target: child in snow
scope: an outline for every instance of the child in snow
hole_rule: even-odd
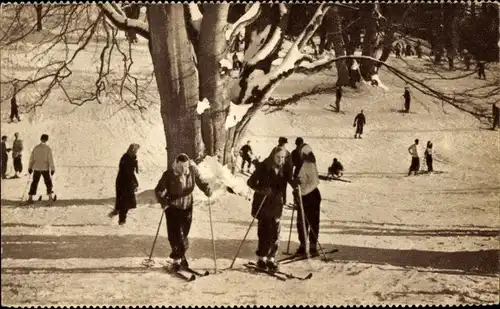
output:
[[[188,237],[192,221],[193,207],[193,193],[195,185],[208,197],[212,196],[212,191],[208,183],[202,179],[195,163],[185,154],[181,153],[176,158],[171,167],[165,172],[164,172],[155,189],[155,195],[165,212],[168,238],[171,248],[171,252],[170,256],[173,260],[173,270],[175,271],[189,267],[185,254],[189,246]]]
[[[337,179],[344,175],[343,174],[344,169],[342,165],[337,159],[338,158],[334,158],[333,161],[332,165],[328,168],[328,177],[330,177],[330,175],[333,179],[337,178]]]
[[[426,162],[428,170],[428,173],[432,173],[433,171],[433,145],[431,141],[428,141],[427,144],[426,151],[425,149],[425,154]]]
[[[116,191],[115,208],[109,215],[109,217],[113,217],[119,214],[119,225],[122,225],[126,223],[127,214],[130,209],[135,209],[137,205],[135,193],[138,187],[138,181],[134,173],[138,171],[137,150],[141,147],[137,144],[131,144],[125,154],[120,158],[119,169],[115,184]]]
[[[36,195],[38,185],[41,176],[43,176],[50,202],[54,201],[53,190],[52,192],[53,186],[51,176],[53,176],[55,172],[54,162],[51,148],[46,144],[49,138],[48,134],[42,134],[41,139],[41,143],[34,147],[30,157],[29,163],[29,167],[28,171],[30,175],[33,173],[33,180],[31,184],[29,193],[29,197],[27,201],[28,204],[33,204],[33,196]]]
[[[280,147],[275,147],[268,158],[264,160],[250,177],[247,182],[249,187],[255,190],[253,198],[251,215],[258,220],[258,247],[256,253],[258,258],[257,262],[257,266],[264,269],[277,270],[278,266],[275,260],[275,257],[278,250],[280,227],[280,220],[283,209],[283,193],[287,183],[291,183],[292,176],[290,170],[285,168],[286,152],[284,148]]]
[[[414,175],[416,175],[420,168],[420,159],[418,155],[418,152],[417,147],[419,143],[419,139],[415,139],[415,143],[408,148],[408,151],[412,157],[411,164],[409,169],[408,176],[410,176],[412,171],[414,172]]]

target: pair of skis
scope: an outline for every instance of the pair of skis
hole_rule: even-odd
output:
[[[296,254],[289,256],[282,259],[277,262],[283,265],[289,264],[300,261],[306,260],[308,259],[306,255],[304,254]],[[331,249],[333,250],[326,251],[325,254],[326,255],[338,252],[338,249]],[[312,259],[322,256],[319,254],[317,255],[309,258]]]
[[[190,268],[183,268],[179,270],[173,270],[171,263],[170,265],[166,265],[165,264],[164,269],[171,273],[175,274],[178,277],[188,282],[192,282],[193,281],[198,277],[204,277],[210,275],[209,271],[201,272],[198,271]]]
[[[313,274],[311,273],[303,277],[297,276],[290,273],[286,273],[278,270],[274,271],[258,267],[256,263],[250,261],[251,262],[249,262],[243,265],[247,268],[255,271],[256,272],[266,274],[277,279],[282,281],[286,281],[288,279],[296,279],[302,281],[306,280],[311,279]]]

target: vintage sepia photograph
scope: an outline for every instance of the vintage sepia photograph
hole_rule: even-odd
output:
[[[10,307],[51,306],[256,306],[480,305],[500,303],[500,4],[496,2],[335,2],[299,3],[277,2],[187,2],[179,3],[120,2],[0,3],[1,203],[1,305]]]

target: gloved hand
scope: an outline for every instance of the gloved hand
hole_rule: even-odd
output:
[[[29,174],[32,174],[33,172],[33,170],[32,169],[28,169]]]
[[[52,170],[51,172],[51,176],[53,176],[55,174],[55,170]]]
[[[268,187],[264,188],[263,188],[259,190],[259,193],[263,195],[268,196],[272,194],[272,189]]]
[[[295,189],[301,184],[301,180],[298,178],[294,178],[296,179],[293,179],[291,184],[294,189]]]
[[[357,125],[353,124],[353,128],[354,127]]]

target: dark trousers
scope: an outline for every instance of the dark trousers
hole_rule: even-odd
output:
[[[119,209],[118,211],[119,219],[119,223],[124,223],[126,220],[129,209]]]
[[[340,106],[341,96],[337,96],[336,99],[335,104],[336,112],[340,112]]]
[[[7,167],[8,158],[2,158],[1,163],[1,174],[2,178],[5,178],[6,177]]]
[[[48,194],[54,193],[52,191],[53,187],[52,180],[49,171],[34,171],[33,176],[33,180],[30,187],[29,195],[36,195],[37,191],[38,184],[40,180],[40,177],[43,176],[44,182],[46,186],[47,191],[47,195]]]
[[[406,98],[404,104],[405,112],[408,113],[410,109],[410,102],[411,104],[410,100],[406,100]]]
[[[492,129],[495,130],[495,129],[499,124],[499,120],[500,116],[497,114],[493,114],[493,125]]]
[[[322,197],[319,190],[317,188],[310,193],[302,197],[302,202],[306,219],[305,222],[306,230],[308,234],[310,246],[311,248],[315,248],[318,241],[320,221],[320,206]],[[302,214],[299,208],[298,212],[297,223],[297,227],[300,244],[300,247],[305,247],[305,233],[302,226]]]
[[[11,110],[10,118],[12,123],[13,121],[13,119],[16,118],[19,123],[20,119],[19,114],[17,109],[15,110]]]
[[[433,159],[431,155],[427,155],[426,157],[426,161],[428,172],[433,172]]]
[[[420,158],[418,157],[412,157],[411,164],[409,169],[409,173],[411,173],[413,170],[416,174],[420,169]]]
[[[279,245],[280,223],[280,219],[268,218],[258,220],[258,248],[256,252],[256,256],[263,257],[274,258],[278,250]]]
[[[23,157],[19,156],[15,158],[13,158],[14,171],[17,172],[22,173],[23,167],[22,162],[22,158]]]
[[[363,125],[361,124],[357,124],[355,134],[357,134],[362,135],[363,133]]]
[[[481,79],[482,77],[486,80],[485,72],[485,68],[480,66],[478,70],[478,78]]]
[[[248,168],[250,168],[252,163],[251,162],[251,158],[249,157],[242,157],[241,171],[245,170],[244,169],[245,163],[248,163]]]
[[[190,229],[192,221],[192,208],[185,210],[180,209],[170,206],[165,210],[168,238],[171,247],[171,251],[170,258],[175,259],[180,259],[185,256],[185,254],[189,246],[188,236]]]

